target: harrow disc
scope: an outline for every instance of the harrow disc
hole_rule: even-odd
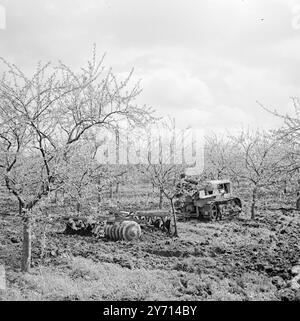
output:
[[[107,224],[104,229],[105,235],[108,238],[115,241],[120,240],[129,241],[139,239],[141,235],[141,228],[139,224],[133,221],[124,221],[122,222],[117,222],[113,224]]]

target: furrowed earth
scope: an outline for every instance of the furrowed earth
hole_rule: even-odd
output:
[[[300,216],[298,212],[260,211],[256,220],[249,220],[244,213],[240,218],[216,223],[194,221],[178,222],[179,238],[172,238],[162,231],[152,228],[144,228],[141,240],[128,242],[107,240],[104,236],[90,237],[64,234],[64,223],[59,222],[49,225],[46,233],[45,246],[41,247],[41,236],[36,233],[33,243],[32,271],[26,274],[20,273],[20,265],[22,245],[22,221],[17,216],[4,213],[0,214],[0,261],[5,263],[7,291],[0,291],[0,300],[300,300],[300,292],[291,287],[292,267],[299,264],[300,252]]]

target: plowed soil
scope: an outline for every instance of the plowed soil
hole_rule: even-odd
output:
[[[22,299],[27,300],[39,299],[46,300],[78,299],[91,300],[114,299],[118,300],[135,299],[188,300],[299,300],[299,291],[291,288],[290,282],[293,277],[290,269],[299,263],[300,255],[300,217],[298,213],[275,211],[277,212],[260,212],[254,221],[244,218],[224,222],[208,223],[196,221],[182,222],[178,224],[179,238],[172,238],[162,231],[150,228],[144,229],[140,240],[129,242],[120,241],[116,242],[108,240],[104,237],[88,237],[64,234],[64,225],[60,223],[50,225],[46,234],[45,247],[41,258],[41,236],[37,234],[33,244],[32,278],[22,275],[19,271],[21,252],[21,220],[13,215],[0,215],[0,262],[6,266],[8,290],[0,294],[4,300]],[[79,282],[78,275],[74,280],[74,263],[76,268],[83,265],[92,266],[96,275],[104,267],[104,271],[115,271],[116,284],[122,284],[122,296],[116,294],[118,285],[111,289],[108,285],[105,291],[87,292],[64,289],[60,291],[45,286],[41,289],[38,285],[43,274],[43,283],[49,277],[58,274]],[[134,285],[134,279],[140,277],[140,273],[144,273],[149,283],[147,295],[142,295],[140,285]],[[157,282],[165,285],[164,290],[157,290]],[[125,278],[122,282],[117,280],[123,272]],[[85,278],[84,272],[81,278]]]

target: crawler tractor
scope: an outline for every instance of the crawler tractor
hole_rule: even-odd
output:
[[[184,180],[179,184],[177,198],[175,203],[175,207],[178,214],[178,218],[184,219],[195,218],[205,220],[215,221],[238,216],[242,207],[240,199],[232,195],[231,188],[231,182],[228,180],[218,180],[208,181],[201,184],[193,180],[189,180],[184,177]]]

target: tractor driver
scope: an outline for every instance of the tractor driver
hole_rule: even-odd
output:
[[[219,184],[217,188],[220,194],[223,195],[225,194],[225,189],[223,184]]]

